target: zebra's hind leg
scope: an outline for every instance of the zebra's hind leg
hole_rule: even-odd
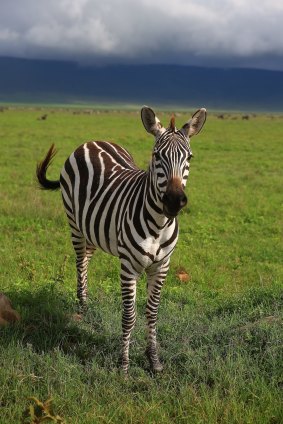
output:
[[[93,254],[95,247],[88,244],[85,238],[79,231],[72,228],[72,241],[76,256],[77,280],[77,295],[79,302],[79,312],[85,312],[87,305],[86,306],[87,297],[87,272],[88,264]]]
[[[147,328],[147,339],[148,337],[147,345],[146,354],[149,360],[152,371],[156,372],[160,372],[163,370],[163,366],[159,358],[157,346],[156,326],[158,310],[160,299],[161,289],[163,285],[169,266],[169,261],[157,269],[153,270],[148,270],[147,273],[148,278],[147,283],[147,289],[148,295],[146,308]]]
[[[126,265],[122,262],[121,273],[121,280],[122,302],[122,357],[121,364],[123,372],[127,374],[129,366],[129,352],[130,336],[135,324],[136,318],[135,299],[136,301],[136,287],[137,277],[133,275],[131,277]]]

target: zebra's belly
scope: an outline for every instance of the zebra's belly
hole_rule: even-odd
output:
[[[159,233],[158,236],[153,236],[149,230],[145,230],[146,237],[142,237],[133,224],[127,220],[128,214],[124,213],[123,218],[123,222],[118,233],[117,226],[118,211],[115,207],[114,211],[106,208],[102,208],[101,205],[95,205],[89,214],[89,206],[86,202],[80,214],[77,210],[75,214],[77,225],[80,231],[85,237],[89,244],[99,248],[109,254],[120,257],[126,256],[134,266],[135,270],[139,273],[149,268],[153,265],[166,261],[172,252],[177,242],[178,236],[178,228],[177,223],[168,227]]]
[[[79,228],[89,244],[101,249],[105,252],[118,257],[118,245],[117,234],[116,229],[114,223],[111,222],[107,224],[105,222],[105,217],[103,212],[101,216],[94,210],[92,216],[88,219],[82,220],[79,224]]]
[[[89,239],[86,236],[88,243],[96,247],[96,248],[100,248],[102,250],[106,253],[110,254],[114,256],[119,256],[118,249],[117,240],[115,239],[110,239],[107,243],[105,239],[106,238],[100,238],[99,240]]]

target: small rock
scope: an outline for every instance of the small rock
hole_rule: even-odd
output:
[[[176,275],[178,279],[182,282],[188,282],[190,280],[190,276],[184,271],[178,271]]]

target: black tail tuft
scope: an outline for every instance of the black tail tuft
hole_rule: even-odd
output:
[[[37,179],[40,185],[40,188],[47,190],[56,190],[60,188],[60,181],[52,181],[47,179],[46,177],[46,173],[48,168],[52,162],[53,159],[57,151],[55,148],[54,144],[52,144],[44,159],[40,162],[37,165],[36,169],[36,173]]]

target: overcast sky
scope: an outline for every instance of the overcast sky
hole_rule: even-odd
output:
[[[283,69],[283,0],[43,0],[0,0],[0,55],[33,58],[47,58],[75,60],[81,62],[104,64],[109,63],[167,63],[215,66],[239,66],[275,69]]]

